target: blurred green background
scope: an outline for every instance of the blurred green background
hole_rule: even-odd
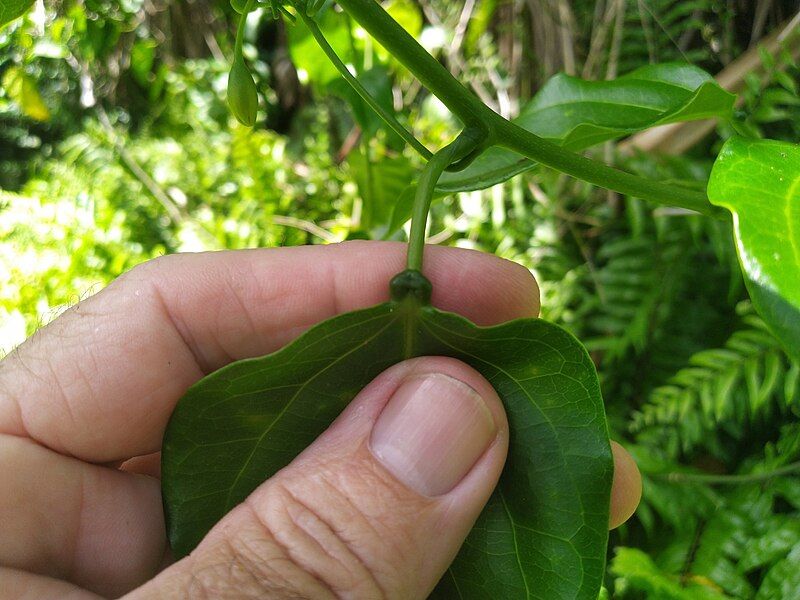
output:
[[[68,0],[36,4],[30,14],[0,30],[0,357],[62,311],[138,263],[167,252],[326,243],[356,238],[404,238],[404,233],[387,234],[393,203],[422,164],[350,93],[302,25],[287,25],[258,10],[247,21],[245,51],[260,90],[259,122],[252,131],[238,125],[226,109],[225,90],[237,16],[226,1],[121,0],[110,2]],[[612,533],[607,585],[614,598],[800,598],[800,424],[800,366],[790,361],[748,304],[728,226],[604,191],[540,168],[485,191],[456,194],[433,205],[430,242],[475,248],[521,262],[536,274],[543,292],[543,316],[568,328],[587,345],[599,369],[613,434],[635,453],[645,477],[644,501],[632,522]],[[751,135],[798,142],[800,111],[796,0],[391,0],[383,6],[474,91],[503,116],[514,116],[551,75],[561,72],[607,80],[644,64],[668,61],[691,62],[716,75],[727,88],[741,92],[736,120]],[[330,42],[372,92],[430,149],[450,141],[458,128],[449,112],[344,14],[330,9],[320,23]],[[693,123],[606,145],[591,153],[622,168],[664,179],[703,181],[731,126]]]

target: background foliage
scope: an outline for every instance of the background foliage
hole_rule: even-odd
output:
[[[64,0],[41,5],[0,32],[0,353],[8,352],[41,324],[135,264],[166,252],[315,243],[389,235],[393,204],[421,163],[341,83],[303,26],[288,27],[261,11],[249,19],[245,52],[256,75],[263,112],[252,133],[238,125],[225,107],[226,80],[236,17],[227,1]],[[490,251],[529,266],[543,285],[543,316],[567,327],[587,344],[599,369],[613,434],[634,452],[645,476],[644,500],[633,521],[613,533],[606,584],[614,598],[790,598],[800,587],[800,484],[793,466],[800,458],[800,365],[788,358],[749,305],[728,228],[712,220],[676,210],[657,209],[538,168],[488,190],[450,195],[434,205],[430,241]],[[645,64],[667,61],[692,62],[715,74],[730,89],[742,92],[735,122],[712,127],[701,122],[604,146],[591,152],[623,167],[659,178],[704,182],[721,143],[737,130],[798,143],[800,111],[796,2],[773,0],[392,0],[385,5],[396,18],[495,110],[509,117],[559,71],[595,79],[613,78]],[[457,125],[446,109],[344,15],[330,9],[321,21],[328,38],[373,93],[431,149],[452,140]]]

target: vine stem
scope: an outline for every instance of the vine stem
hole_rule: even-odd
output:
[[[336,0],[367,32],[414,74],[422,84],[435,94],[466,126],[487,131],[486,118],[487,113],[495,114],[475,96],[468,91],[445,67],[436,60],[374,0]]]
[[[627,195],[641,198],[661,204],[686,208],[716,218],[725,218],[728,213],[725,209],[712,205],[709,201],[705,193],[631,174],[565,149],[528,131],[492,112],[493,117],[491,124],[498,144],[546,166],[551,167],[593,184]]]
[[[451,143],[435,153],[428,162],[420,176],[415,193],[409,239],[407,259],[407,269],[417,271],[422,270],[426,223],[436,185],[441,175],[450,165],[471,154],[473,150],[481,145],[484,139],[484,131],[468,128],[461,132],[457,138]]]
[[[235,40],[234,57],[234,61],[236,56],[242,55],[242,51],[245,27],[248,14],[252,11],[255,0],[248,0],[240,17],[237,28],[237,32]]]
[[[670,482],[682,482],[686,481],[710,484],[731,485],[753,483],[764,481],[780,476],[800,472],[800,460],[769,472],[740,475],[718,475],[672,472],[674,473],[654,473],[649,476],[661,479],[665,479]]]
[[[297,9],[298,14],[311,33],[317,43],[345,80],[383,121],[416,151],[427,160],[431,159],[432,153],[410,132],[403,127],[389,112],[384,109],[349,70],[327,41],[316,22],[301,9]]]
[[[711,204],[704,193],[634,175],[567,150],[524,129],[498,115],[471,93],[441,64],[434,58],[374,0],[337,0],[340,5],[368,32],[405,66],[469,128],[483,129],[486,145],[498,144],[537,162],[599,186],[624,194],[671,206],[678,206],[719,218],[727,218],[727,211]]]

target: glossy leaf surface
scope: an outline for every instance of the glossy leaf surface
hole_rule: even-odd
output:
[[[13,20],[23,15],[33,4],[33,0],[0,0],[0,27]]]
[[[788,352],[796,358],[800,358],[800,146],[781,142],[732,138],[723,148],[714,166],[708,188],[710,202],[731,210],[734,217],[734,234],[740,261],[753,304]]]
[[[731,114],[735,96],[722,89],[710,75],[691,65],[663,64],[643,67],[612,81],[588,81],[562,74],[554,76],[522,110],[515,123],[536,134],[575,151],[664,124],[715,117],[726,118]],[[511,151],[493,146],[476,159],[470,166],[459,172],[443,174],[435,188],[438,197],[453,193],[487,188],[533,168],[535,164]],[[413,186],[409,186],[395,206],[389,231],[396,231],[410,218],[413,201]]]
[[[562,74],[552,77],[525,107],[514,122],[525,129],[573,150],[579,150],[656,126],[676,122],[728,116],[733,108],[734,96],[721,88],[710,75],[691,65],[664,64],[646,66],[611,81],[589,81]],[[533,167],[533,163],[508,150],[492,147],[464,171],[445,174],[436,188],[445,193],[482,189],[502,182]]]
[[[442,355],[458,358],[478,370],[494,386],[506,406],[511,430],[509,455],[501,481],[458,556],[435,592],[445,597],[482,598],[597,598],[604,572],[610,489],[613,464],[597,377],[592,362],[581,344],[561,328],[538,319],[517,320],[491,328],[479,328],[460,316],[435,310],[410,297],[339,316],[317,325],[284,349],[265,357],[237,362],[217,371],[191,388],[176,408],[165,435],[162,458],[163,489],[169,536],[176,558],[188,554],[218,520],[314,440],[366,384],[391,365],[413,356]]]

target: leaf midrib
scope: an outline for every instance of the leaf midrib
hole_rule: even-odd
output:
[[[528,399],[531,404],[538,407],[531,396],[519,381],[499,366],[453,345],[444,340],[431,329],[425,321],[421,320],[422,326],[426,328],[431,335],[445,345],[492,367],[501,373],[516,385]],[[539,409],[545,421],[551,429],[562,456],[566,456],[561,445],[561,441],[551,420],[543,411]],[[549,534],[538,530],[537,533],[549,536],[564,542],[569,545],[583,565],[584,557],[570,540]],[[529,596],[530,594],[524,569],[519,561],[519,551],[515,553],[519,570]],[[515,550],[518,550],[516,544],[516,529],[519,525],[509,516],[515,542]],[[436,326],[457,337],[465,337],[457,332],[438,325]],[[544,345],[550,348],[561,356],[566,362],[566,359],[557,348],[539,340]],[[585,515],[585,507],[580,493],[575,493],[581,505],[581,513]],[[507,513],[509,512],[502,490],[497,490]],[[578,490],[574,480],[567,469],[572,490]],[[570,378],[574,381],[586,390],[585,386],[578,379]],[[580,587],[583,585],[583,570],[582,571]]]
[[[312,376],[308,378],[286,403],[270,424],[259,437],[233,482],[229,488],[225,503],[225,510],[229,510],[232,494],[242,476],[247,469],[258,448],[264,439],[290,408],[305,388],[313,381],[325,372],[354,352],[367,345],[397,321],[398,317],[397,316],[390,318],[389,322],[365,340],[358,342],[349,350],[326,365]],[[391,312],[386,315],[391,317]]]

